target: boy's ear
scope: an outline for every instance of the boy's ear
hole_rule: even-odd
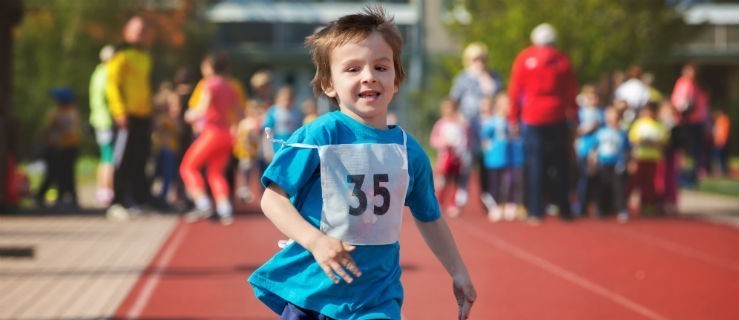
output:
[[[324,92],[325,95],[331,98],[336,98],[337,94],[331,83],[321,86]]]

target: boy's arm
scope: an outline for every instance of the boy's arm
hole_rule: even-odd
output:
[[[424,222],[416,219],[415,222],[425,242],[453,279],[453,289],[459,308],[458,319],[467,319],[469,315],[472,305],[476,298],[476,292],[473,285],[465,265],[460,255],[450,230],[443,218],[440,218],[434,221]]]
[[[284,234],[302,246],[310,252],[328,277],[335,283],[339,282],[337,275],[350,284],[353,280],[352,274],[357,277],[362,275],[349,253],[355,249],[355,247],[342,241],[324,234],[303,218],[290,201],[288,195],[279,185],[272,183],[266,189],[261,200],[261,207],[268,219]]]

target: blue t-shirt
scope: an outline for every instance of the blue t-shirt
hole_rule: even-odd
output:
[[[293,132],[294,132],[302,125],[303,119],[303,114],[299,109],[293,108],[288,109],[279,107],[273,105],[266,111],[263,125],[263,129],[268,127],[271,128],[275,139],[287,140]],[[273,148],[275,152],[280,148],[281,144],[274,143]]]
[[[591,125],[597,128],[603,124],[604,120],[604,113],[600,108],[592,107],[581,107],[578,111],[578,116],[580,121],[580,125]],[[587,157],[588,153],[594,148],[597,143],[595,136],[595,132],[599,129],[596,129],[588,133],[581,136],[576,140],[576,153],[579,159],[583,159]]]
[[[376,319],[381,318],[400,319],[400,311],[403,299],[403,292],[400,280],[401,270],[399,263],[399,242],[387,245],[373,245],[357,246],[351,255],[362,272],[362,276],[357,278],[350,284],[343,282],[335,284],[326,276],[309,251],[296,243],[292,243],[277,253],[261,267],[254,271],[249,279],[257,297],[278,314],[288,302],[303,308],[316,311],[335,319]],[[265,186],[275,182],[290,195],[290,200],[304,218],[317,228],[321,225],[322,195],[320,176],[320,160],[317,149],[283,146],[263,175],[262,182]],[[315,145],[366,143],[390,143],[403,144],[403,132],[399,126],[392,126],[386,130],[380,130],[363,124],[338,111],[327,113],[293,133],[287,142]],[[409,183],[405,201],[415,219],[426,222],[434,221],[441,216],[435,195],[431,164],[426,154],[416,140],[408,136],[407,144]]]
[[[597,159],[599,164],[604,165],[614,165],[625,164],[627,154],[630,147],[626,133],[620,129],[605,126],[595,132]]]
[[[510,161],[509,150],[508,127],[506,119],[499,116],[492,116],[482,120],[481,129],[483,145],[483,150],[484,164],[486,168],[494,169],[498,169],[506,167]]]

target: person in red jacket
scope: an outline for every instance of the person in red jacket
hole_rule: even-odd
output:
[[[550,194],[548,199],[558,206],[561,218],[568,220],[572,218],[568,192],[570,185],[569,161],[573,147],[569,126],[577,123],[577,110],[576,97],[577,85],[575,75],[568,57],[554,47],[557,32],[551,25],[544,23],[537,26],[531,33],[531,40],[533,45],[523,50],[514,61],[509,87],[510,107],[509,121],[513,132],[522,134],[524,140],[526,156],[526,207],[529,214],[529,222],[536,225],[543,218],[545,195]]]

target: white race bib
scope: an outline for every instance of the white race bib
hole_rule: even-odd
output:
[[[318,149],[321,164],[320,169],[323,203],[320,230],[326,234],[351,244],[360,245],[383,245],[397,242],[400,234],[403,208],[408,187],[410,183],[406,143],[407,137],[403,131],[403,144],[392,144],[366,143],[317,146],[299,143],[290,144],[277,139],[270,139],[276,142],[293,147]],[[265,130],[270,137],[272,130]]]
[[[402,212],[409,183],[407,152],[405,145],[393,144],[343,144],[318,147],[321,160],[321,181],[323,200],[321,230],[328,235],[352,244],[363,245],[377,245],[390,244],[398,241],[402,222]]]

